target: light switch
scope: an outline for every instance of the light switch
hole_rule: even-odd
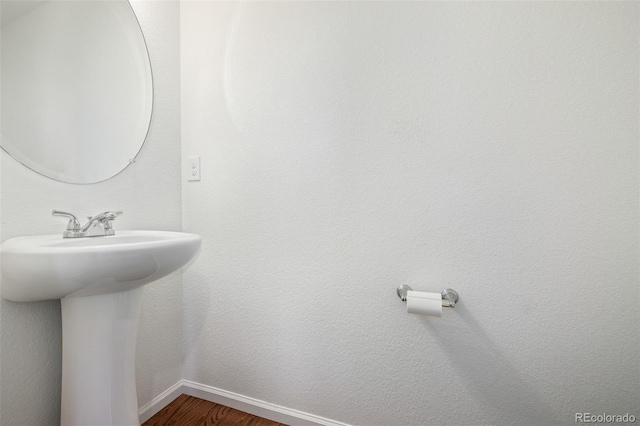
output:
[[[196,157],[189,157],[188,160],[188,181],[200,181],[200,157],[198,156]]]

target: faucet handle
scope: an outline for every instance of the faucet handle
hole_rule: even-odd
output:
[[[52,210],[52,216],[58,216],[70,218],[67,227],[68,230],[76,230],[80,228],[80,224],[76,216],[71,213],[56,210]]]
[[[95,216],[87,216],[87,219],[92,220],[92,219],[100,217],[100,221],[108,220],[110,221],[115,219],[123,214],[123,211],[107,211]]]
[[[107,220],[114,220],[118,217],[124,214],[122,210],[117,210],[119,211],[114,211],[106,212],[104,213],[106,217]]]
[[[80,223],[75,215],[71,213],[56,210],[52,210],[52,216],[59,216],[69,218],[66,230],[63,234],[64,238],[70,237],[79,236],[81,227]]]
[[[122,215],[124,211],[111,211],[102,213],[104,217],[101,221],[103,224],[105,231],[107,231],[107,235],[113,235],[112,224],[111,226],[111,221],[115,220],[117,217]]]
[[[110,211],[104,212],[96,217],[100,217],[99,222],[101,223],[104,230],[104,235],[115,235],[115,231],[113,229],[111,222],[124,213],[120,210],[118,211]],[[89,218],[90,221],[95,218]]]

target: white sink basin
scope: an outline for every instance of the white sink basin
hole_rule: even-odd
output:
[[[59,299],[69,296],[91,296],[129,290],[151,282],[170,274],[185,265],[197,252],[201,244],[201,237],[194,234],[160,231],[117,231],[116,235],[110,236],[75,238],[64,238],[60,235],[32,236],[12,238],[1,245],[2,298],[14,301],[24,302]]]

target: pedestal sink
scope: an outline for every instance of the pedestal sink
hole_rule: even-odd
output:
[[[185,233],[157,231],[118,231],[117,235],[100,237],[64,238],[58,235],[19,237],[8,240],[0,246],[2,284],[0,291],[3,299],[21,302],[61,299],[62,312],[63,356],[61,425],[139,425],[138,410],[135,382],[135,345],[143,285],[152,282],[177,270],[190,261],[201,246],[201,236]]]

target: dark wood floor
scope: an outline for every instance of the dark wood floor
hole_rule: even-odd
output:
[[[208,426],[214,425],[223,426],[285,426],[285,425],[221,405],[190,396],[182,395],[160,411],[144,423],[143,426]]]

